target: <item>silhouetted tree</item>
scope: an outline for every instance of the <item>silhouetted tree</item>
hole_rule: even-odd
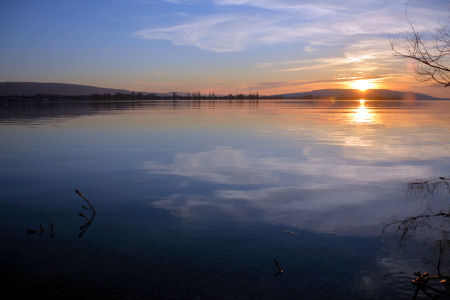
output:
[[[446,87],[450,85],[450,63],[449,59],[450,49],[450,21],[440,24],[431,30],[427,29],[421,30],[410,21],[405,11],[405,15],[411,29],[394,38],[390,38],[391,47],[395,56],[406,58],[414,61],[414,71],[416,79],[421,82],[426,82],[430,81],[437,85]]]

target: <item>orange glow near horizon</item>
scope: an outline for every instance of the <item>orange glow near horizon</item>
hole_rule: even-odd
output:
[[[355,89],[359,89],[360,91],[364,91],[368,89],[372,89],[376,88],[376,84],[371,80],[357,80],[349,84]]]

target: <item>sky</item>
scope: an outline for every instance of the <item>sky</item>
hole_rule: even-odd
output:
[[[222,94],[251,93],[257,92],[262,95],[303,92],[326,88],[384,88],[401,91],[415,91],[439,97],[450,97],[450,89],[432,87],[428,84],[418,83],[414,78],[409,61],[394,56],[388,40],[411,28],[405,14],[405,8],[409,20],[415,27],[432,29],[450,18],[445,0],[387,0],[157,0],[0,0],[0,81],[21,81],[71,83],[146,92],[194,92]]]

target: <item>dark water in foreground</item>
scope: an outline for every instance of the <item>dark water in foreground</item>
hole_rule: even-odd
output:
[[[400,299],[411,299],[416,288],[411,283],[416,271],[450,275],[449,255],[450,145],[450,101],[364,101],[260,102],[134,102],[2,103],[0,110],[0,143],[1,238],[0,267],[5,291],[40,299]],[[91,203],[96,212],[82,208],[89,204],[74,192],[77,188]],[[27,229],[40,231],[41,224],[45,231],[27,234]],[[279,274],[274,258],[285,272]],[[383,231],[384,225],[398,221]],[[427,299],[421,291],[418,298]]]

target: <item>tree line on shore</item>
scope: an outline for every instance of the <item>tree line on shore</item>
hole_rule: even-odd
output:
[[[314,100],[318,99],[345,100],[358,100],[361,98],[357,96],[340,96],[334,97],[309,94],[305,93],[305,94],[288,97],[282,95],[260,96],[258,92],[250,93],[246,95],[241,93],[235,94],[221,95],[219,96],[214,93],[202,94],[199,92],[185,93],[181,94],[174,92],[170,94],[138,93],[132,92],[128,94],[122,93],[117,93],[113,94],[109,93],[102,94],[80,95],[37,94],[31,95],[10,95],[0,96],[0,100],[9,102],[32,101],[61,101],[65,100],[78,101],[88,100],[99,101],[130,100],[171,100],[175,101],[180,100],[194,100],[198,101],[207,100],[211,101],[218,100],[248,100],[257,101],[260,99],[297,99]],[[388,97],[381,95],[376,95],[367,100],[399,100],[403,97]]]
[[[5,101],[50,101],[73,100],[73,101],[80,100],[93,100],[97,101],[102,100],[106,101],[117,100],[208,100],[239,99],[248,99],[257,100],[261,98],[274,98],[272,97],[264,96],[260,97],[258,93],[250,93],[247,95],[241,93],[237,94],[230,94],[226,96],[218,96],[213,93],[206,94],[202,94],[199,92],[195,92],[183,94],[179,94],[175,92],[171,94],[138,93],[132,92],[128,94],[124,93],[119,93],[111,94],[111,93],[83,95],[70,95],[48,94],[20,95],[10,95],[0,96],[0,100]]]

